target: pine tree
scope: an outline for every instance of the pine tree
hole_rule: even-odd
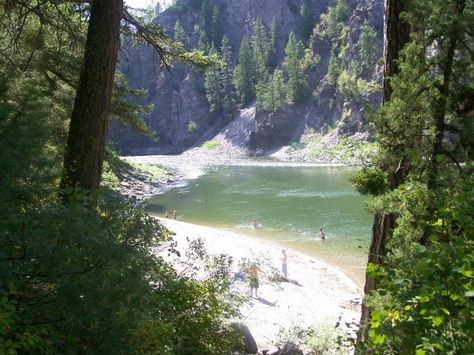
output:
[[[302,43],[296,39],[295,33],[291,32],[285,50],[285,57],[284,64],[288,74],[288,80],[286,88],[287,90],[287,100],[289,104],[292,104],[301,101],[305,98],[307,89],[307,81],[304,72],[303,64],[304,56],[304,47]]]
[[[220,69],[218,65],[216,65],[206,71],[205,77],[205,81],[206,97],[209,104],[211,115],[212,113],[213,118],[222,113],[223,105],[221,80]],[[216,55],[217,52],[213,44],[212,44],[208,55]]]
[[[300,9],[300,30],[303,41],[306,42],[310,37],[312,33],[314,25],[315,25],[315,21],[311,13],[311,4],[310,0],[303,0],[303,2]]]
[[[258,109],[269,112],[274,112],[279,109],[285,106],[285,87],[283,77],[283,73],[280,69],[276,69],[272,75],[264,77],[256,86],[256,90],[257,104]]]
[[[376,33],[374,29],[365,21],[364,25],[361,27],[361,31],[358,45],[360,58],[363,66],[367,69],[373,68],[376,63],[377,59],[377,50]]]
[[[185,46],[186,46],[187,38],[187,36],[182,26],[181,25],[179,20],[178,19],[175,23],[174,30],[174,39],[178,42],[179,42]]]
[[[220,11],[218,7],[216,5],[213,10],[212,21],[212,41],[217,49],[220,45],[224,34],[224,26],[222,16],[220,15]]]
[[[80,78],[71,119],[64,161],[64,170],[61,183],[66,200],[71,191],[65,189],[80,189],[94,193],[99,189],[103,163],[108,117],[111,111],[112,92],[118,51],[119,47],[120,23],[122,16],[123,0],[103,1],[94,0],[92,4],[84,57],[84,64]],[[91,202],[94,206],[96,201],[93,195]]]
[[[270,27],[270,36],[269,53],[269,57],[268,61],[270,66],[275,67],[278,63],[277,52],[278,54],[278,42],[280,34],[279,22],[278,21],[275,16],[274,18],[273,16]]]
[[[205,31],[203,30],[199,30],[199,36],[198,40],[197,49],[205,53],[208,53],[209,49],[209,43],[208,38]]]
[[[220,69],[221,85],[223,97],[223,102],[222,106],[223,110],[223,116],[226,121],[231,119],[235,110],[235,95],[233,81],[232,56],[232,50],[229,44],[229,42],[226,36],[222,37],[222,41],[220,49],[221,65]]]
[[[267,64],[269,53],[269,40],[268,35],[262,20],[259,16],[255,22],[253,30],[252,42],[253,52],[255,67],[255,77],[256,83],[264,78],[263,77],[267,75]]]
[[[235,68],[234,75],[234,82],[238,98],[240,103],[244,106],[250,103],[254,96],[254,87],[253,83],[254,71],[253,55],[247,38],[244,36],[241,42],[238,58],[238,63]]]
[[[201,8],[201,13],[203,20],[203,29],[208,39],[212,39],[212,26],[213,14],[213,10],[210,4],[209,0],[203,0]]]

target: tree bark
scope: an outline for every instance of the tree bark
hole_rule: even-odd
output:
[[[407,1],[401,0],[384,0],[384,69],[383,92],[383,101],[384,103],[390,100],[392,93],[392,89],[390,83],[390,78],[399,73],[399,67],[397,62],[402,48],[409,40],[410,28],[409,24],[401,20],[401,13],[407,10]],[[368,263],[379,265],[383,264],[386,253],[386,241],[391,236],[396,224],[397,216],[392,213],[376,213],[374,217],[371,245],[369,250]],[[362,307],[362,311],[358,335],[357,344],[363,344],[367,339],[370,317],[370,309],[364,300]],[[394,189],[403,182],[409,169],[409,162],[403,158],[396,170],[390,172],[390,188]],[[364,289],[364,293],[366,296],[376,289],[376,281],[366,274],[366,281]]]
[[[84,63],[76,96],[69,129],[68,139],[66,147],[61,185],[65,201],[74,191],[81,190],[86,191],[94,196],[100,185],[107,129],[107,122],[111,107],[111,101],[118,50],[119,46],[120,24],[122,14],[123,0],[93,0],[85,48]]]
[[[392,89],[390,83],[390,78],[399,73],[399,67],[397,62],[399,58],[400,51],[409,40],[410,28],[409,24],[401,20],[401,13],[407,10],[407,1],[401,0],[384,0],[384,69],[383,92],[383,103],[389,100],[392,93]]]

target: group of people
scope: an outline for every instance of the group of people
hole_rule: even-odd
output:
[[[176,221],[177,217],[177,212],[175,209],[173,212],[173,219],[175,219]],[[169,218],[169,214],[167,210],[166,210],[164,214],[165,219],[166,218]]]
[[[259,274],[263,271],[254,263],[249,267],[245,270],[245,274],[248,278],[250,294],[250,297],[258,297],[258,291],[260,283],[259,282]],[[288,274],[287,261],[288,259],[286,251],[283,248],[282,252],[281,263],[282,261],[281,272],[281,277],[280,275],[282,281],[290,281],[288,278]],[[242,271],[236,274],[240,280],[244,279]],[[296,281],[295,283],[299,285]]]

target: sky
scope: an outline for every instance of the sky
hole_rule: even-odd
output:
[[[164,4],[168,4],[173,0],[125,0],[125,4],[132,7],[139,8],[146,8],[147,6],[156,4],[158,2],[163,5]]]

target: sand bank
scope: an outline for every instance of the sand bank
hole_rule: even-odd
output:
[[[201,238],[209,254],[229,254],[234,260],[233,271],[238,272],[239,261],[244,258],[258,262],[260,270],[260,285],[257,297],[249,297],[247,281],[234,281],[233,291],[246,295],[248,301],[242,307],[243,322],[249,327],[260,348],[270,347],[280,330],[298,327],[304,328],[315,325],[325,325],[334,326],[339,322],[340,324],[358,322],[360,315],[360,306],[362,291],[343,272],[321,261],[292,250],[287,249],[288,278],[295,282],[276,282],[270,277],[281,270],[282,247],[272,243],[222,229],[201,226],[168,219],[160,218],[160,220],[167,228],[176,233],[175,239],[179,248],[186,248],[189,240]]]

